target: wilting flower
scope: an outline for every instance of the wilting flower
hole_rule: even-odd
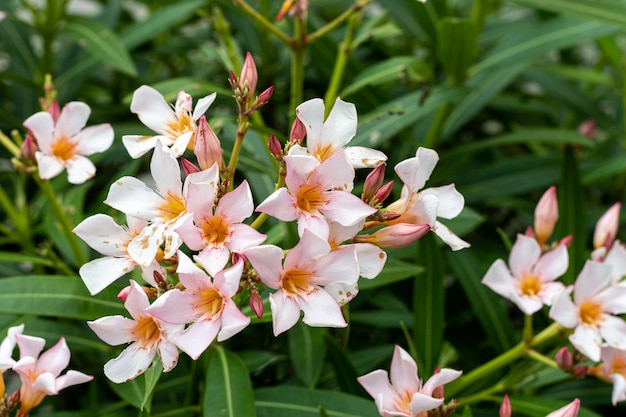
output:
[[[309,153],[321,162],[331,157],[337,149],[344,148],[349,161],[353,168],[372,168],[386,161],[386,155],[378,150],[358,146],[352,147],[345,147],[356,134],[357,126],[357,112],[354,104],[345,102],[338,97],[328,117],[324,122],[324,103],[322,99],[316,98],[304,102],[296,108],[297,117],[301,120],[306,129],[306,149],[300,146],[293,146],[290,150],[289,155],[304,154]]]
[[[171,335],[171,340],[194,359],[198,358],[216,337],[219,342],[224,341],[245,328],[250,322],[250,318],[244,315],[238,308],[232,298],[238,291],[243,265],[241,260],[231,267],[218,272],[213,280],[201,269],[196,266],[183,252],[179,252],[177,273],[181,283],[185,286],[185,290],[172,289],[158,298],[146,311],[159,319],[169,323],[180,324],[193,323],[182,332]],[[206,270],[208,265],[202,263],[201,258],[195,258]]]
[[[462,372],[446,368],[442,369],[423,384],[418,375],[417,365],[411,356],[400,347],[396,345],[392,361],[389,376],[386,370],[375,370],[356,379],[374,399],[379,412],[384,417],[400,416],[405,417],[414,417],[421,416],[423,412],[434,409],[443,404],[445,398],[435,398],[432,393],[438,388],[458,378]]]
[[[144,84],[134,92],[131,104],[131,111],[137,114],[142,123],[158,134],[154,136],[130,135],[122,136],[123,143],[132,158],[138,158],[156,146],[158,140],[170,148],[172,153],[178,158],[188,148],[193,149],[193,138],[197,128],[196,123],[214,101],[217,93],[202,97],[197,103],[193,109],[191,96],[180,90],[173,110],[158,91]]]
[[[354,171],[350,165],[343,150],[339,148],[334,154],[320,163],[317,159],[307,155],[289,155],[284,157],[287,172],[285,179],[287,187],[278,189],[257,207],[256,211],[263,212],[284,221],[292,221],[297,219],[299,235],[302,236],[305,229],[310,229],[324,238],[328,238],[329,230],[327,220],[336,222],[346,226],[351,226],[361,221],[377,211],[355,196],[344,189],[350,187],[354,178]]]
[[[563,291],[555,300],[550,311],[549,316],[567,328],[575,328],[574,333],[568,338],[577,349],[591,360],[596,361],[600,360],[601,346],[604,340],[609,346],[621,349],[626,349],[626,322],[617,315],[626,313],[626,287],[612,285],[612,269],[610,265],[588,260],[578,276],[574,285],[574,301],[570,297],[569,291]]]
[[[39,149],[35,154],[41,179],[51,179],[66,169],[68,174],[68,182],[79,185],[95,175],[96,169],[92,162],[85,156],[104,151],[110,147],[114,138],[113,128],[108,123],[84,128],[91,111],[88,105],[81,102],[70,102],[64,106],[57,120],[49,112],[41,111],[31,116],[24,122],[24,126],[28,128],[37,142]]]
[[[59,376],[69,363],[70,359],[70,351],[63,337],[58,343],[43,353],[41,352],[45,344],[45,339],[41,338],[17,334],[16,338],[20,351],[20,358],[15,364],[12,369],[19,374],[22,384],[20,390],[20,409],[17,416],[28,416],[29,411],[41,403],[45,396],[58,394],[60,390],[70,386],[90,381],[94,378],[79,371],[69,370],[64,375]]]
[[[530,315],[541,309],[543,305],[551,305],[554,300],[564,288],[563,283],[554,281],[566,272],[568,267],[568,254],[565,246],[560,245],[555,249],[542,255],[539,243],[534,239],[524,235],[518,234],[517,239],[511,251],[509,258],[510,271],[500,258],[490,267],[482,281],[495,292],[515,303],[525,314]]]
[[[171,335],[182,330],[184,326],[165,322],[144,312],[150,305],[147,295],[137,283],[131,280],[127,298],[124,304],[133,319],[120,316],[107,316],[87,323],[100,339],[113,346],[127,343],[131,343],[118,357],[107,362],[104,367],[104,373],[112,382],[121,383],[135,378],[144,372],[152,362],[158,352],[165,373],[176,367],[179,354],[177,346],[169,339]]]
[[[274,245],[257,246],[244,251],[244,255],[256,270],[261,281],[270,288],[279,290],[269,296],[272,313],[274,334],[278,335],[294,326],[300,317],[300,310],[304,311],[303,321],[310,326],[345,327],[347,324],[344,319],[338,302],[322,287],[338,283],[353,285],[357,282],[359,272],[355,249],[349,246],[331,251],[329,242],[307,229],[298,244],[288,252],[283,263],[284,250]]]

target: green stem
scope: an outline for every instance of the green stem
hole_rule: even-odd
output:
[[[310,43],[324,36],[331,31],[337,27],[346,20],[354,14],[359,12],[368,4],[373,0],[361,0],[358,1],[336,18],[324,26],[309,35],[308,38],[309,43]]]
[[[446,103],[439,108],[436,114],[425,139],[422,144],[423,147],[430,148],[434,148],[437,142],[441,136],[443,125],[450,113],[452,109],[452,103]]]
[[[1,131],[0,132],[0,144],[2,144],[15,158],[19,158],[21,154],[21,151],[19,147],[7,136]]]
[[[291,42],[291,38],[283,32],[276,26],[259,13],[253,8],[244,0],[233,0],[234,4],[238,6],[251,17],[259,23],[266,29],[272,33],[280,40],[284,43],[289,45]]]
[[[295,118],[295,108],[302,102],[303,96],[304,72],[304,59],[307,46],[306,27],[305,21],[299,18],[295,18],[294,35],[294,41],[291,45],[292,52],[291,73],[290,104],[289,111],[292,112]]]
[[[349,55],[353,48],[352,44],[360,21],[360,14],[353,14],[349,20],[343,42],[339,46],[334,68],[332,74],[330,82],[324,99],[325,105],[325,112],[327,116],[338,95],[338,93]]]
[[[233,188],[233,183],[235,172],[238,162],[238,158],[244,138],[246,133],[250,127],[247,116],[240,115],[239,120],[238,127],[235,140],[228,165],[226,170],[225,179],[228,184],[228,189],[230,192]]]
[[[33,178],[46,197],[50,205],[55,216],[59,222],[63,233],[75,258],[76,264],[80,266],[86,263],[88,260],[80,245],[77,237],[73,232],[73,226],[70,220],[67,216],[67,211],[62,207],[60,202],[56,195],[51,183],[47,180],[41,180],[35,174]]]
[[[523,340],[528,343],[532,342],[533,332],[533,316],[531,315],[525,315],[524,319]]]
[[[531,358],[539,362],[556,369],[560,369],[559,368],[556,362],[537,351],[533,349],[528,349],[526,353]]]
[[[526,354],[529,347],[534,347],[551,339],[557,336],[563,328],[560,324],[555,322],[534,337],[531,341],[525,342],[523,341],[490,361],[477,368],[453,382],[446,388],[447,396],[453,397],[460,392],[512,362]]]
[[[458,399],[457,408],[463,406],[483,401],[485,400],[485,398],[495,393],[503,391],[506,387],[506,385],[502,383],[498,383],[484,390],[472,395]],[[447,392],[446,394],[448,397],[449,395]]]

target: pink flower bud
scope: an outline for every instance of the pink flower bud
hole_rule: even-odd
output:
[[[366,178],[364,183],[364,187],[362,197],[363,201],[370,202],[374,197],[378,191],[384,179],[385,164],[380,164],[370,172]]]
[[[580,124],[578,128],[578,132],[579,134],[588,138],[591,139],[595,136],[596,132],[596,123],[594,119],[587,119],[587,120]]]
[[[268,146],[269,150],[276,160],[281,161],[283,157],[283,150],[281,145],[278,139],[275,135],[271,134],[268,140]]]
[[[574,368],[574,377],[577,378],[583,378],[588,373],[589,369],[589,367],[585,365],[579,365]]]
[[[534,228],[537,240],[540,246],[543,246],[552,234],[556,223],[558,219],[558,204],[556,194],[556,187],[552,186],[543,194],[537,205],[534,214]]]
[[[229,82],[231,85],[231,87],[235,93],[236,97],[237,95],[237,90],[239,90],[239,80],[235,73],[231,70],[229,73]]]
[[[579,411],[580,405],[580,401],[577,397],[576,399],[567,405],[547,415],[546,417],[577,417]]]
[[[257,318],[261,318],[262,317],[264,312],[264,308],[262,299],[258,293],[252,293],[250,294],[249,303],[251,308],[257,317]]]
[[[563,245],[568,248],[570,247],[573,240],[573,235],[567,235],[559,241],[558,245]]]
[[[572,355],[567,347],[562,347],[555,356],[555,360],[559,368],[567,372],[571,370],[573,366],[574,360]]]
[[[306,135],[306,129],[304,125],[299,118],[296,118],[293,123],[291,128],[290,135],[290,143],[301,144],[303,140]]]
[[[185,175],[189,175],[193,173],[200,172],[200,169],[190,161],[185,158],[181,158],[181,164]]]
[[[124,288],[118,293],[117,298],[123,302],[126,302],[126,300],[130,292],[131,287],[129,286],[128,286]]]
[[[386,200],[389,196],[393,188],[394,182],[393,180],[392,180],[380,188],[374,197],[377,202],[380,203]]]
[[[499,411],[499,417],[511,417],[511,411],[512,413],[510,400],[507,393],[506,393],[502,401]]]
[[[242,68],[241,75],[239,79],[239,83],[240,87],[243,91],[247,91],[247,101],[251,102],[254,96],[257,84],[258,79],[258,75],[254,60],[250,52],[247,52],[244,64]]]
[[[257,106],[263,105],[267,103],[270,99],[273,93],[274,87],[270,86],[262,92],[259,96],[257,100]]]
[[[619,225],[619,219],[621,207],[621,203],[617,202],[608,209],[597,222],[594,234],[593,242],[595,250],[603,246],[609,249],[616,237]]]
[[[51,115],[53,120],[56,124],[60,115],[61,111],[59,103],[56,100],[52,102],[47,110],[47,112]]]
[[[204,115],[199,120],[194,142],[194,152],[201,170],[206,170],[212,167],[216,162],[221,169],[223,166],[223,160],[221,144],[219,140],[209,125]]]
[[[32,163],[36,163],[36,159],[35,155],[38,150],[38,146],[29,131],[26,136],[23,142],[20,150],[21,152],[21,159],[31,161]]]
[[[370,243],[378,246],[381,248],[401,248],[409,245],[425,235],[430,230],[430,226],[427,224],[418,224],[398,223],[378,230],[372,234],[358,235],[352,240],[357,243]]]
[[[525,231],[524,235],[532,238],[536,239],[536,237],[534,231],[531,226],[528,226]]]

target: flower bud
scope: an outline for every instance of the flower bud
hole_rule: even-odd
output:
[[[577,397],[576,399],[567,405],[547,415],[546,417],[577,417],[579,411],[580,405],[580,401]]]
[[[118,293],[117,297],[120,301],[125,302],[130,292],[131,287],[129,286],[128,286],[124,288]]]
[[[277,22],[281,21],[284,17],[294,5],[296,0],[285,0],[282,5],[280,10],[276,17]]]
[[[261,318],[263,316],[264,310],[263,302],[261,297],[258,293],[254,292],[250,294],[249,303],[250,306],[253,311],[257,317],[257,318]]]
[[[583,378],[588,373],[589,367],[585,365],[579,365],[574,368],[574,377],[577,378]]]
[[[382,228],[371,234],[358,235],[352,240],[356,243],[370,243],[378,246],[381,248],[401,248],[409,245],[425,235],[430,229],[429,224],[416,224],[400,223]]]
[[[59,101],[54,100],[46,110],[52,117],[52,118],[55,123],[57,122],[61,112],[60,106],[58,102]]]
[[[511,405],[510,400],[507,393],[505,395],[502,401],[499,411],[499,417],[511,417]]]
[[[257,108],[267,103],[270,99],[273,93],[274,87],[270,86],[262,92],[261,93],[257,99],[257,103],[256,104]]]
[[[200,172],[200,169],[194,164],[190,161],[185,158],[181,158],[181,164],[185,175],[189,175],[193,173]]]
[[[27,160],[33,163],[36,163],[36,159],[35,155],[38,150],[38,147],[33,137],[30,133],[27,133],[20,149],[20,160]]]
[[[201,170],[206,170],[212,167],[216,162],[221,169],[223,166],[223,158],[221,144],[219,140],[209,125],[204,115],[198,120],[198,127],[196,131],[194,143],[194,152]]]
[[[567,347],[562,347],[555,356],[555,360],[559,368],[567,372],[571,371],[573,367],[574,361],[573,357],[571,353]]]
[[[242,90],[247,92],[246,98],[248,103],[251,102],[254,96],[257,84],[258,79],[258,75],[254,60],[250,52],[246,52],[246,56],[239,79],[239,85]]]
[[[301,144],[303,140],[306,135],[306,129],[304,125],[300,119],[296,117],[292,125],[290,133],[290,143]]]
[[[534,214],[534,228],[537,240],[540,246],[543,246],[552,234],[556,223],[558,219],[558,204],[556,194],[556,187],[552,186],[543,194],[537,205]]]
[[[278,139],[275,135],[271,134],[268,140],[268,147],[270,152],[276,160],[281,161],[283,157],[283,150],[281,145]]]
[[[374,198],[380,187],[384,179],[385,163],[379,165],[370,172],[366,178],[364,183],[364,187],[362,195],[362,200],[368,203]]]
[[[573,235],[567,235],[560,240],[558,244],[561,245],[563,245],[568,248],[570,247],[573,240]]]
[[[596,123],[594,119],[587,119],[587,120],[580,124],[578,128],[578,132],[579,134],[588,138],[591,139],[595,136],[596,132]]]
[[[386,200],[389,196],[393,188],[394,182],[392,179],[391,181],[386,184],[379,189],[374,198],[375,199],[377,203],[381,203]]]
[[[597,249],[604,246],[608,251],[616,237],[619,225],[619,218],[621,206],[621,203],[617,202],[608,209],[597,222],[593,240],[594,248]]]
[[[528,226],[525,231],[524,235],[531,238],[536,239],[536,237],[533,228],[530,226]]]

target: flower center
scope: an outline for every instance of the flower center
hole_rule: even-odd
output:
[[[594,326],[601,322],[603,314],[602,307],[600,303],[589,301],[585,301],[579,308],[579,315],[580,319],[583,323],[587,325]]]
[[[525,275],[520,282],[519,287],[521,294],[529,297],[533,297],[539,294],[542,288],[542,283],[537,275]]]
[[[308,293],[312,288],[310,281],[312,274],[308,271],[303,270],[299,269],[291,269],[284,272],[282,279],[282,288],[290,295],[298,295],[302,293]]]
[[[625,358],[617,357],[619,358],[615,358],[611,364],[609,375],[614,374],[621,374],[621,375],[626,377],[626,360]]]
[[[180,112],[177,115],[177,119],[169,123],[166,129],[167,134],[170,138],[175,140],[179,136],[185,132],[194,131],[195,127],[194,121],[192,120],[191,115],[187,112]]]
[[[408,414],[409,415],[413,415],[410,409],[410,405],[413,394],[413,392],[406,390],[405,391],[399,392],[397,396],[394,404],[397,410]]]
[[[314,156],[321,162],[325,161],[327,159],[333,154],[335,150],[332,145],[333,144],[327,143],[321,146],[317,147],[314,151]]]
[[[210,245],[217,246],[223,245],[225,241],[229,238],[230,234],[228,224],[224,218],[220,216],[216,216],[211,218],[205,218],[205,221],[202,227],[203,232],[205,241]]]
[[[158,207],[158,211],[161,216],[165,222],[172,220],[179,216],[185,209],[185,204],[183,199],[181,196],[168,193],[165,197],[165,202]]]
[[[201,310],[205,312],[206,316],[213,317],[219,313],[222,309],[223,303],[223,299],[222,295],[212,288],[208,288],[203,290],[199,292],[198,300],[194,306],[196,309]]]
[[[64,162],[68,161],[76,155],[76,151],[77,143],[69,140],[66,136],[62,136],[53,143],[51,147],[51,152],[53,156],[60,160]]]
[[[298,191],[296,198],[296,203],[298,207],[301,210],[309,213],[314,212],[325,205],[327,201],[324,195],[323,191],[320,186],[316,185],[303,185]]]
[[[154,318],[150,316],[144,316],[139,319],[136,324],[132,332],[132,333],[136,340],[140,343],[142,347],[146,348],[150,348],[156,344],[157,344],[161,337],[161,330],[158,324]]]

